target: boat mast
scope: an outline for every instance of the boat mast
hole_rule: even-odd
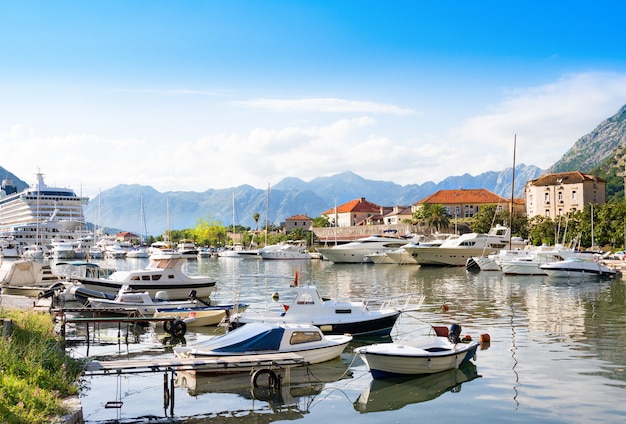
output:
[[[514,134],[513,158],[512,178],[511,187],[511,202],[510,207],[509,240],[509,249],[513,248],[512,247],[512,236],[513,224],[514,202],[514,189],[516,158],[516,134]]]
[[[265,246],[269,245],[268,244],[269,221],[269,205],[270,187],[270,183],[268,183],[268,187],[266,197],[266,214],[265,235]]]

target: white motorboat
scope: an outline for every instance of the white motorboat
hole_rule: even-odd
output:
[[[516,258],[505,259],[500,262],[500,266],[504,275],[546,275],[545,270],[541,269],[541,265],[548,263],[561,261],[573,254],[573,252],[565,253],[555,251],[551,252],[545,251],[536,251],[524,256]]]
[[[250,323],[219,336],[188,346],[178,346],[173,349],[176,357],[209,357],[232,356],[248,356],[284,353],[294,353],[302,357],[305,363],[312,364],[329,361],[339,356],[352,339],[352,335],[333,335],[325,336],[317,326],[303,324],[290,324]]]
[[[26,246],[23,250],[21,255],[23,259],[36,260],[40,260],[44,258],[47,254],[47,249],[43,246],[34,244],[32,245]]]
[[[88,297],[88,304],[91,308],[110,311],[127,311],[131,310],[139,312],[142,315],[149,316],[153,315],[160,308],[193,308],[198,307],[198,301],[192,299],[185,301],[173,301],[169,300],[167,293],[163,291],[157,292],[154,298],[146,291],[131,290],[128,286],[124,285],[119,291],[114,299]]]
[[[137,247],[133,247],[127,250],[126,253],[126,258],[136,259],[141,258],[149,258],[149,251],[147,247],[145,246],[139,246]]]
[[[279,244],[267,246],[257,250],[262,259],[271,260],[306,260],[311,259],[311,257],[304,241],[287,241]],[[241,252],[239,252],[240,256]]]
[[[409,243],[410,239],[403,237],[391,237],[376,235],[365,237],[343,245],[338,245],[328,248],[320,248],[316,249],[327,259],[335,263],[356,263],[371,262],[371,260],[367,255],[392,251]]]
[[[177,252],[181,254],[184,257],[192,258],[196,258],[198,253],[198,248],[195,243],[191,240],[187,239],[183,239],[179,241],[176,247]]]
[[[300,286],[296,284],[288,290],[295,295],[291,303],[282,305],[283,310],[279,312],[267,313],[256,313],[249,311],[233,318],[233,324],[238,325],[256,322],[281,323],[303,323],[312,324],[320,328],[324,334],[351,334],[355,336],[384,336],[389,335],[401,312],[418,309],[420,305],[410,305],[410,297],[403,298],[404,303],[402,306],[393,304],[391,299],[377,303],[361,300],[324,300],[315,286]]]
[[[599,278],[597,277],[610,278],[615,276],[619,273],[614,269],[607,267],[597,256],[592,260],[583,260],[579,258],[572,257],[561,261],[551,262],[539,265],[540,267],[549,277],[570,278]]]
[[[448,239],[439,246],[431,247],[426,247],[422,245],[404,247],[420,265],[443,266],[466,266],[468,259],[474,257],[487,256],[503,249],[520,248],[524,248],[526,243],[517,239],[510,237],[510,230],[508,227],[497,225],[486,234],[476,233],[463,234],[457,238]]]
[[[115,259],[125,258],[127,253],[126,249],[125,249],[118,243],[110,243],[105,245],[104,252],[104,258]]]
[[[55,260],[66,259],[73,259],[75,252],[75,246],[74,242],[62,239],[57,240],[52,240],[50,244],[50,252]]]
[[[130,289],[148,291],[151,297],[155,297],[158,291],[166,291],[171,300],[186,300],[193,289],[199,299],[208,298],[215,290],[216,281],[206,276],[192,276],[185,273],[182,267],[188,262],[180,254],[172,253],[168,254],[152,255],[148,264],[145,268],[125,271],[116,271],[107,276],[100,275],[101,269],[95,264],[89,262],[61,263],[56,265],[70,265],[74,268],[80,268],[82,272],[67,271],[66,276],[69,280],[80,283],[88,289],[106,292],[118,292],[124,285],[128,285]]]
[[[423,338],[362,346],[354,350],[362,357],[374,379],[412,375],[430,374],[457,368],[475,357],[476,351],[480,343],[476,341],[465,343],[460,341],[461,326],[452,325],[448,336],[434,334]]]
[[[219,251],[218,252],[217,254],[219,258],[236,258],[238,259],[243,257],[239,255],[239,252],[243,250],[243,246],[240,242],[235,244],[227,247]]]

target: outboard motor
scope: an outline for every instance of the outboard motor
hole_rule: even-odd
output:
[[[448,338],[451,343],[457,344],[461,342],[460,335],[462,330],[461,326],[456,324],[452,324],[450,327],[450,332],[449,330]]]

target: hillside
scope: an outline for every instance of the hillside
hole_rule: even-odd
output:
[[[134,185],[119,185],[103,192],[89,203],[84,209],[86,220],[95,224],[99,215],[104,226],[141,233],[141,216],[140,207],[143,198],[147,231],[148,235],[160,235],[167,229],[180,229],[194,227],[200,218],[228,225],[234,222],[254,229],[255,224],[252,217],[255,212],[260,214],[259,226],[264,226],[267,211],[269,216],[268,221],[278,225],[290,216],[302,213],[314,218],[337,204],[361,197],[378,204],[388,206],[399,205],[408,206],[440,189],[475,188],[486,188],[505,197],[510,198],[512,172],[510,168],[500,172],[489,172],[476,176],[468,175],[450,177],[437,184],[430,182],[420,185],[401,186],[392,182],[367,180],[352,172],[348,171],[328,177],[319,177],[308,182],[292,177],[283,180],[268,190],[260,190],[247,185],[221,190],[210,189],[200,193],[182,191],[161,193],[148,186]],[[542,171],[535,166],[517,165],[516,170],[516,196],[521,197],[525,182],[540,175]],[[233,218],[233,195],[235,205]]]
[[[585,135],[575,142],[572,148],[567,151],[561,159],[548,169],[548,172],[552,173],[578,170],[583,172],[590,173],[602,163],[608,159],[609,161],[614,156],[622,149],[626,147],[626,104],[613,116],[602,122],[591,132]]]

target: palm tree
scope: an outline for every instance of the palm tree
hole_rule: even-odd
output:
[[[260,218],[260,214],[258,212],[254,212],[256,213],[253,213],[253,220],[255,221],[256,227],[255,232],[258,232],[258,223]]]
[[[443,205],[439,204],[424,204],[416,214],[419,214],[419,217],[424,220],[429,227],[433,228],[437,231],[448,227],[450,222],[448,214],[446,209]]]

